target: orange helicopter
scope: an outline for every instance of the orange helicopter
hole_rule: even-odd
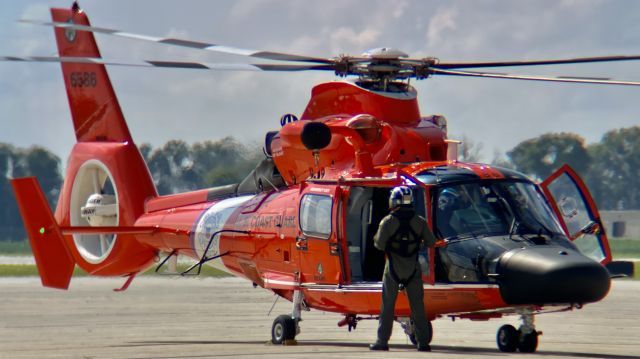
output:
[[[342,314],[338,325],[354,330],[359,322],[379,315],[385,254],[373,247],[373,237],[382,218],[388,213],[387,199],[392,188],[401,185],[412,187],[415,207],[439,239],[437,246],[420,253],[426,310],[430,321],[443,317],[484,320],[519,314],[523,323],[518,329],[506,324],[497,331],[498,350],[534,352],[539,344],[534,315],[561,310],[572,310],[605,298],[615,272],[604,267],[613,261],[599,213],[585,185],[573,170],[565,165],[540,184],[515,171],[484,164],[457,162],[457,141],[447,139],[447,121],[442,115],[421,116],[415,90],[408,81],[441,75],[638,86],[639,82],[585,78],[524,76],[471,71],[461,69],[637,60],[640,56],[617,56],[550,60],[459,63],[441,62],[434,58],[412,59],[400,51],[382,47],[359,56],[324,58],[244,49],[172,38],[158,38],[91,26],[87,16],[75,2],[71,9],[51,9],[52,22],[30,22],[54,27],[60,57],[1,57],[3,61],[61,62],[77,141],[71,153],[55,214],[51,212],[36,178],[18,178],[12,182],[43,285],[67,290],[76,264],[91,275],[128,277],[119,292],[126,289],[137,274],[153,266],[174,268],[179,255],[197,260],[183,275],[200,272],[203,265],[211,265],[292,301],[292,312],[278,316],[272,324],[272,343],[282,343],[297,337],[302,311],[314,309]],[[148,169],[131,136],[104,65],[118,65],[217,70],[274,71],[331,71],[340,77],[355,76],[355,81],[335,81],[314,86],[307,106],[300,118],[289,114],[282,117],[280,130],[265,134],[264,158],[241,183],[160,197]],[[290,63],[250,64],[213,64],[163,61],[115,62],[102,59],[94,37],[96,33]],[[415,339],[407,297],[399,294],[395,317],[411,340]]]

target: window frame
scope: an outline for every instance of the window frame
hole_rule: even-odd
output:
[[[330,239],[333,233],[333,209],[334,205],[333,196],[329,195],[314,193],[306,193],[301,197],[300,202],[298,216],[299,220],[298,222],[300,231],[306,236],[326,240]],[[323,197],[328,198],[330,202],[329,213],[329,231],[327,234],[310,231],[307,229],[303,228],[303,218],[302,214],[304,201],[307,196]]]

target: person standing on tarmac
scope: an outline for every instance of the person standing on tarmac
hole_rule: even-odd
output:
[[[374,237],[374,244],[376,248],[386,252],[387,258],[383,276],[382,301],[376,342],[370,345],[370,350],[389,350],[388,342],[391,335],[394,318],[395,304],[399,289],[406,290],[409,301],[417,343],[417,351],[431,351],[428,341],[428,325],[424,305],[424,291],[422,279],[422,273],[418,259],[420,250],[434,246],[436,239],[428,227],[425,218],[416,214],[413,205],[413,197],[411,189],[406,186],[400,186],[392,189],[389,199],[390,214],[383,218]]]

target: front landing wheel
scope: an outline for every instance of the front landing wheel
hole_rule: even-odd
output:
[[[532,353],[536,351],[538,344],[538,333],[535,331],[529,333],[525,333],[519,332],[518,350],[523,353]]]
[[[294,319],[289,315],[280,315],[275,319],[273,323],[271,332],[272,336],[271,340],[273,344],[283,344],[285,341],[294,339],[296,334],[296,324]]]
[[[519,333],[514,326],[510,325],[504,325],[500,327],[497,333],[497,341],[498,349],[502,352],[515,352],[518,347],[519,343]]]

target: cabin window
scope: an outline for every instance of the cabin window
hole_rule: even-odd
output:
[[[300,226],[303,233],[310,236],[322,238],[329,238],[331,231],[331,221],[332,199],[330,196],[307,194],[301,199],[300,214]]]

